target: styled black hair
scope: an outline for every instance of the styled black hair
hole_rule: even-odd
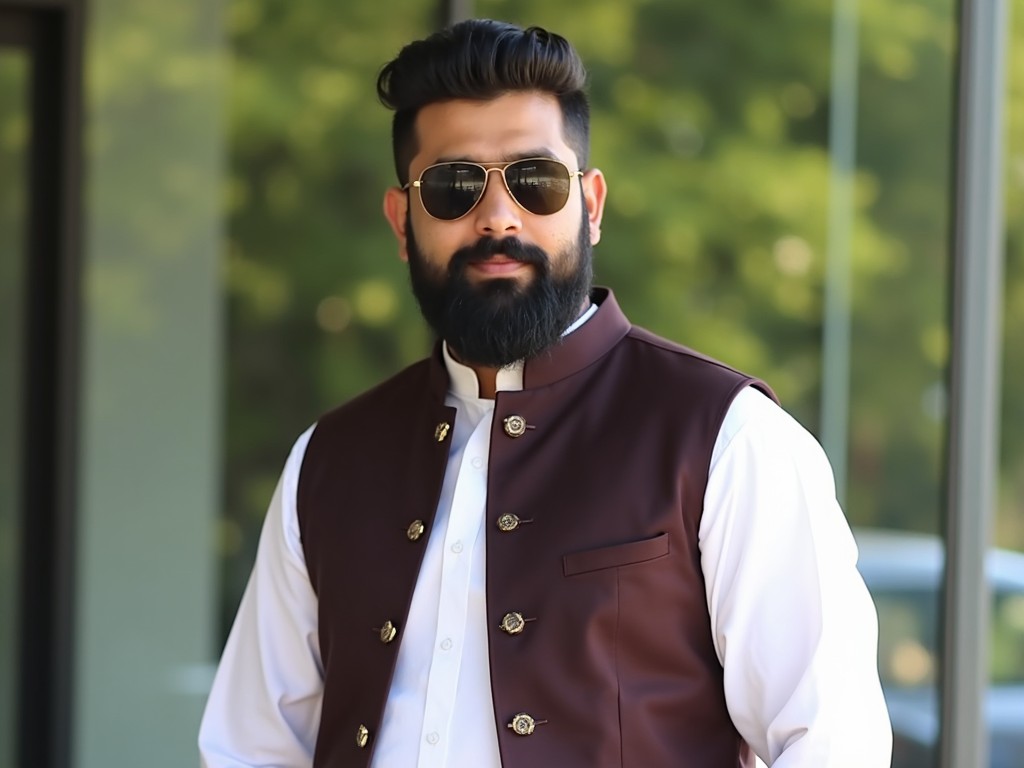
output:
[[[539,91],[556,96],[562,112],[564,140],[576,155],[581,169],[586,167],[589,151],[589,106],[585,92],[586,71],[578,54],[565,38],[538,27],[524,29],[511,24],[491,20],[475,19],[457,23],[424,39],[407,44],[395,58],[384,66],[377,80],[378,97],[385,106],[394,110],[392,141],[397,174],[402,185],[408,182],[409,166],[418,149],[415,131],[415,119],[420,109],[428,104],[457,99],[488,101],[510,92]]]

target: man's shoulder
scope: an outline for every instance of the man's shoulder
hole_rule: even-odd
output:
[[[626,338],[640,348],[655,354],[663,353],[665,357],[679,363],[690,363],[698,365],[710,365],[733,371],[737,370],[714,358],[682,344],[661,336],[641,326],[632,324]]]
[[[692,377],[710,382],[714,381],[734,385],[753,385],[769,394],[770,390],[767,385],[750,375],[720,360],[679,343],[660,336],[649,330],[640,326],[632,325],[624,340],[623,351],[629,360],[631,367],[637,365],[636,360],[642,360],[648,365],[661,368],[667,373]]]

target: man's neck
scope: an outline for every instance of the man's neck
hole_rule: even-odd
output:
[[[497,376],[500,368],[480,365],[464,360],[455,348],[446,343],[448,355],[456,362],[471,369],[476,376],[478,389],[478,398],[494,399],[496,394]]]
[[[479,397],[486,399],[495,399],[497,390],[497,378],[500,367],[483,366],[462,360],[454,349],[449,345],[449,352],[455,359],[473,370],[477,377]],[[584,298],[577,317],[581,317],[589,308],[591,304],[589,296]]]
[[[494,399],[496,396],[496,386],[498,369],[494,368],[471,365],[477,377],[479,390],[479,397],[487,399]]]

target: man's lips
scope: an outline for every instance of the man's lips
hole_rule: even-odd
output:
[[[530,266],[524,262],[501,256],[496,256],[482,261],[471,261],[469,265],[479,272],[485,275],[507,275],[515,272],[521,268]]]

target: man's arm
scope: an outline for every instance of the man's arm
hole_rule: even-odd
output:
[[[877,618],[874,606],[856,567],[857,550],[849,526],[836,501],[832,471],[820,446],[797,422],[762,394],[749,388],[737,396],[723,424],[713,456],[700,531],[702,563],[716,649],[723,666],[727,705],[737,729],[762,760],[775,768],[889,768],[892,734],[876,668]]]
[[[309,581],[299,534],[295,503],[299,472],[312,427],[296,441],[270,504],[261,535],[256,561],[223,654],[205,710],[199,735],[201,765],[205,768],[248,768],[258,766],[281,768],[310,767],[320,720],[323,678],[318,638],[317,601]]]

